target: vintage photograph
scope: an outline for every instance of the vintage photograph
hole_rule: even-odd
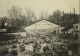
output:
[[[0,0],[0,56],[80,56],[80,9],[79,4],[80,6],[80,0]]]

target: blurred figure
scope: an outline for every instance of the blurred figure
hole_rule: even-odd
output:
[[[39,43],[36,41],[34,41],[33,44],[33,54],[34,52],[33,56],[39,56],[41,47],[40,43]]]

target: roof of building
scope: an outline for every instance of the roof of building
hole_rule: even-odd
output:
[[[49,28],[49,26],[51,26],[55,28],[56,27],[62,27],[58,25],[50,22],[46,20],[42,20],[40,21],[39,21],[27,27],[24,28],[27,29],[33,29],[37,28],[38,29],[42,29]]]
[[[42,20],[40,21],[39,21],[27,27],[25,27],[25,30],[27,33],[35,35],[36,34],[42,34],[40,35],[44,34],[43,35],[47,33],[52,32],[59,28],[64,28],[56,24],[50,22],[46,20]]]

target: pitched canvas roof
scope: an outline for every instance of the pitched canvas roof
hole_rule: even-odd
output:
[[[58,27],[62,27],[58,25],[50,22],[46,20],[41,20],[43,21],[40,21],[31,25],[27,27],[25,27],[25,30],[30,29],[30,30],[38,28],[36,29],[43,29],[52,27],[53,28]]]
[[[55,31],[59,29],[60,30],[64,28],[58,25],[53,23],[52,23],[46,20],[41,20],[43,21],[39,21],[27,27],[25,27],[25,31],[29,34],[35,35],[36,34],[42,34],[40,35],[44,34],[43,35],[48,33],[51,32]]]

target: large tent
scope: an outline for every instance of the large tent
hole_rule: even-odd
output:
[[[60,31],[63,27],[60,26],[56,24],[50,22],[46,20],[42,20],[40,21],[35,23],[27,27],[25,27],[26,32],[30,34],[44,34],[52,32],[57,30]]]

